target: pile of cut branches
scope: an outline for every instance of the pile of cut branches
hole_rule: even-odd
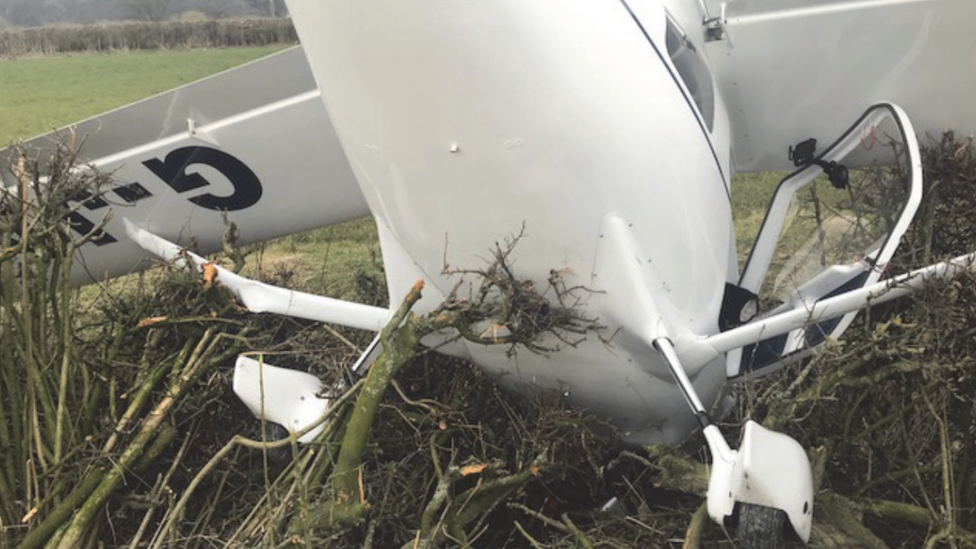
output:
[[[345,378],[344,370],[366,344],[363,336],[273,316],[247,314],[213,278],[175,268],[81,291],[70,286],[75,250],[101,235],[98,224],[79,234],[71,214],[90,200],[104,199],[109,177],[75,166],[75,152],[63,145],[54,155],[41,157],[23,151],[15,174],[19,187],[3,195],[2,219],[2,397],[0,401],[0,547],[203,546],[218,542],[231,546],[440,546],[460,544],[573,546],[604,535],[656,545],[674,531],[656,527],[641,456],[617,448],[610,426],[543,394],[527,399],[504,394],[469,365],[423,353],[418,343],[424,335],[450,328],[479,343],[527,346],[537,352],[556,352],[555,347],[532,346],[545,333],[570,346],[600,327],[573,310],[572,294],[555,275],[550,282],[560,301],[550,305],[529,282],[514,277],[506,261],[518,236],[495,247],[495,261],[482,270],[455,273],[477,279],[467,300],[456,294],[433,314],[418,318],[409,311],[423,289],[416,286],[382,335],[386,349],[362,381]],[[246,350],[278,365],[308,369],[323,379],[333,398],[326,429],[312,445],[296,445],[294,436],[271,442],[272,429],[251,417],[230,390],[233,358]],[[640,501],[641,519],[594,511],[614,496],[627,492]],[[482,334],[485,323],[504,325],[487,340]]]
[[[215,280],[178,268],[80,292],[68,284],[75,248],[99,236],[97,225],[82,236],[71,224],[71,210],[100,195],[110,180],[92,171],[73,170],[74,154],[64,147],[43,167],[25,155],[15,175],[21,186],[0,198],[0,548],[11,547],[513,547],[517,548],[731,546],[732,536],[705,519],[706,456],[665,447],[635,448],[620,444],[610,424],[568,406],[556,395],[510,395],[468,364],[423,351],[418,341],[425,335],[449,329],[470,340],[549,354],[559,351],[539,338],[569,346],[600,331],[599,323],[576,310],[576,288],[564,288],[557,272],[542,290],[515,275],[507,260],[520,235],[495,246],[488,266],[450,271],[465,281],[437,311],[419,318],[410,311],[423,289],[416,285],[383,332],[384,352],[362,380],[349,376],[348,369],[370,336],[275,316],[247,314]],[[745,416],[787,432],[813,451],[818,486],[814,538],[817,547],[970,547],[976,544],[976,399],[973,348],[976,343],[976,280],[963,276],[910,299],[863,314],[845,337],[812,359],[753,384],[738,387],[740,409],[726,430],[731,439]],[[976,159],[970,144],[947,136],[926,151],[927,194],[918,219],[899,254],[898,268],[904,270],[972,249],[976,241],[976,222],[971,217]],[[230,390],[234,356],[242,351],[261,356],[269,363],[309,371],[322,379],[333,402],[323,432],[308,446],[252,417]],[[230,254],[238,267],[244,263],[229,241]]]
[[[228,315],[238,308],[223,290],[203,287],[185,276],[165,277],[153,291],[100,299],[82,298],[71,282],[76,249],[102,236],[101,226],[79,226],[75,212],[91,200],[100,200],[111,179],[93,170],[75,170],[76,153],[64,144],[48,157],[21,151],[12,174],[17,186],[0,194],[0,396],[0,546],[10,546],[15,540],[19,547],[78,547],[106,537],[111,521],[110,505],[136,496],[130,489],[140,473],[155,473],[157,460],[187,424],[178,418],[202,396],[214,398],[213,391],[200,390],[200,384],[212,379],[215,367],[245,348],[250,327]]]

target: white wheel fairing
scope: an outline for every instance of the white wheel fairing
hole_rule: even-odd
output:
[[[806,452],[798,442],[787,435],[768,430],[752,420],[746,422],[742,443],[738,450],[716,457],[708,491],[708,511],[711,518],[719,524],[723,524],[724,519],[733,515],[736,503],[746,503],[784,510],[794,530],[803,542],[808,541],[811,533],[814,499],[812,473]],[[718,429],[711,425],[708,429]]]
[[[309,427],[324,416],[330,404],[330,399],[318,397],[323,388],[321,381],[312,374],[275,366],[244,356],[239,356],[236,362],[233,383],[235,393],[256,417],[282,426],[290,433],[298,433]],[[299,442],[310,443],[324,430],[326,424],[322,423],[299,438]]]

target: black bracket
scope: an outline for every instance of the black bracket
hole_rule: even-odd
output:
[[[725,290],[719,313],[719,326],[721,331],[725,331],[741,325],[752,320],[758,314],[758,296],[750,291],[726,282]]]
[[[813,138],[811,138],[797,144],[797,145],[789,147],[789,152],[788,159],[792,161],[796,167],[803,167],[814,164],[818,166],[823,170],[832,186],[838,189],[842,189],[847,188],[849,181],[849,175],[847,167],[835,161],[826,162],[819,158],[815,157],[817,141]]]
[[[703,18],[702,24],[705,30],[705,41],[710,42],[723,40],[725,37],[724,21],[722,17],[715,17],[711,18]]]

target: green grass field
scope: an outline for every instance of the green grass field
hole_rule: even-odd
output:
[[[141,52],[6,59],[0,59],[0,148],[16,140],[25,139],[87,118],[261,57],[283,48],[276,46],[257,48],[239,48]]]
[[[733,215],[735,227],[735,235],[740,271],[748,257],[749,252],[765,217],[765,213],[772,195],[780,181],[787,174],[783,172],[768,172],[752,174],[740,174],[733,177],[731,198]]]

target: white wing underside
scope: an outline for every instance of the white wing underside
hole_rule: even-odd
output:
[[[902,106],[914,123],[922,143],[948,129],[967,136],[976,130],[976,110],[972,98],[976,75],[976,34],[972,30],[972,21],[976,20],[976,2],[967,0],[704,0],[711,18],[724,16],[724,39],[706,44],[704,49],[715,74],[715,80],[728,105],[732,124],[732,145],[735,167],[741,171],[788,169],[787,147],[811,137],[817,138],[823,151],[868,105],[886,101]]]

